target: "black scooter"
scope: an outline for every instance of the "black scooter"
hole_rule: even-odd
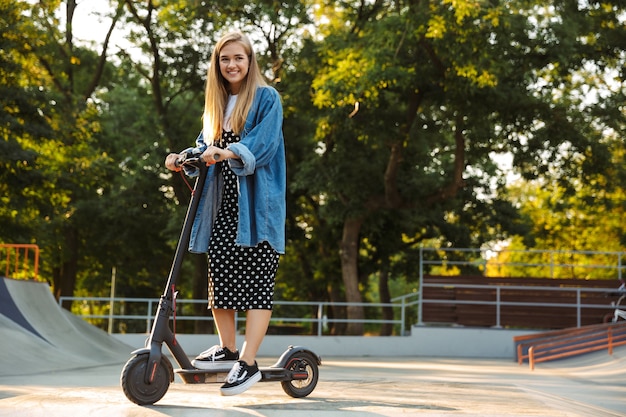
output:
[[[164,292],[160,299],[152,329],[144,348],[133,351],[132,356],[126,363],[121,374],[121,385],[126,396],[131,401],[140,405],[152,405],[164,396],[174,379],[174,373],[178,374],[185,384],[224,383],[230,369],[201,370],[194,367],[178,342],[170,326],[170,320],[174,311],[176,293],[175,286],[181,271],[183,258],[188,246],[193,220],[197,211],[202,191],[206,180],[207,168],[197,155],[188,154],[178,162],[183,165],[196,167],[201,171],[194,185],[192,198],[188,207],[173,263]],[[316,388],[319,375],[320,357],[307,348],[290,345],[273,366],[260,368],[262,376],[261,381],[280,381],[284,392],[295,398],[306,397]],[[162,343],[166,344],[180,368],[175,370],[170,361],[162,352]]]

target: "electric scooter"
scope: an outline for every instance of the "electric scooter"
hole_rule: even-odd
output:
[[[138,349],[131,353],[132,357],[126,362],[121,373],[121,386],[127,398],[138,405],[151,405],[163,398],[173,380],[176,372],[185,384],[224,383],[231,368],[208,370],[202,370],[195,368],[175,337],[170,325],[170,320],[175,310],[176,292],[176,283],[181,271],[183,258],[188,246],[192,227],[207,174],[206,164],[197,155],[187,154],[177,163],[181,166],[195,167],[200,171],[194,185],[192,197],[185,216],[184,222],[165,290],[160,299],[151,331],[144,348]],[[305,347],[289,346],[273,366],[259,368],[262,376],[261,382],[279,381],[285,393],[294,398],[306,397],[315,389],[319,375],[320,357]],[[164,342],[180,368],[174,369],[171,362],[161,351]],[[216,161],[220,155],[215,155]]]

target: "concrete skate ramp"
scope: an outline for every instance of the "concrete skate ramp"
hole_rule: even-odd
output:
[[[63,370],[119,363],[123,365],[130,355],[132,348],[63,309],[57,304],[47,283],[0,278],[0,376],[14,375],[54,370]]]

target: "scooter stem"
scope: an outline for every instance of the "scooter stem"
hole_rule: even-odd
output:
[[[145,377],[145,382],[150,384],[154,380],[155,372],[161,360],[163,342],[165,342],[180,366],[184,368],[190,368],[191,364],[188,358],[180,346],[175,340],[175,336],[169,325],[173,310],[175,295],[175,286],[181,272],[183,260],[188,247],[193,223],[198,209],[208,170],[204,164],[198,164],[197,168],[201,171],[195,183],[191,200],[187,210],[174,258],[165,289],[160,299],[151,332],[145,346],[150,352]]]

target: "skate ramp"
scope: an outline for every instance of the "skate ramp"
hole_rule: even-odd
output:
[[[0,278],[0,376],[14,375],[56,370],[63,370],[112,364],[123,364],[128,358],[132,348],[63,309],[57,304],[47,283]]]

